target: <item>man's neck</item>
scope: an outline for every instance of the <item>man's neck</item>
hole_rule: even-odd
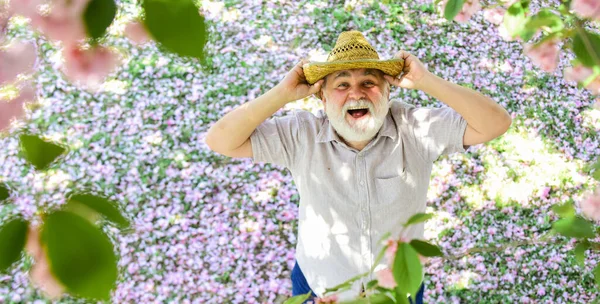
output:
[[[348,141],[342,137],[340,135],[340,137],[348,146],[360,151],[368,145],[373,139],[374,138],[368,139],[370,140],[356,142],[352,141]]]

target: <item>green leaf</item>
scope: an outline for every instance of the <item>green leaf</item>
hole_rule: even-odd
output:
[[[392,270],[394,278],[397,284],[398,289],[406,293],[410,293],[411,295],[415,295],[419,289],[421,284],[423,272],[421,264],[416,251],[409,243],[399,243]]]
[[[66,288],[68,292],[75,296],[92,299],[110,300],[110,290],[115,286],[117,275],[117,261],[110,239],[98,228],[80,216],[64,211],[57,211],[48,215],[45,220],[41,235],[42,242],[45,246],[50,265],[50,270],[55,276]]]
[[[552,206],[552,210],[556,213],[561,217],[563,218],[567,218],[575,216],[575,209],[572,204],[573,203],[566,202],[568,203],[560,204],[556,204]]]
[[[583,241],[578,243],[574,249],[575,256],[576,260],[582,267],[584,266],[585,258],[585,252],[590,248],[590,244],[589,241],[585,240]]]
[[[145,15],[144,23],[152,37],[168,50],[182,56],[188,56],[202,59],[204,56],[204,47],[207,40],[207,33],[204,18],[200,15],[199,10],[192,0],[175,0],[171,1],[157,0],[145,0],[142,5]]]
[[[592,174],[592,177],[598,181],[600,181],[600,156],[596,161],[596,162],[587,166],[587,170],[585,170],[589,172],[589,174]]]
[[[592,224],[588,221],[580,217],[573,217],[561,219],[556,222],[552,225],[554,230],[562,235],[567,237],[582,238],[594,238],[595,236]]]
[[[396,303],[393,299],[388,296],[384,294],[378,293],[380,294],[374,294],[370,296],[367,298],[360,298],[353,300],[341,302],[338,303],[341,304],[392,304]]]
[[[107,199],[89,194],[77,194],[70,196],[68,202],[77,202],[82,204],[88,207],[101,214],[108,220],[116,224],[123,229],[129,227],[130,223],[121,213],[115,202],[107,200]]]
[[[529,19],[526,16],[526,12],[528,11],[529,1],[521,1],[517,2],[510,6],[504,16],[503,24],[507,31],[510,36],[515,37],[525,30],[525,26]]]
[[[366,289],[370,289],[376,286],[378,282],[377,280],[372,280],[368,282],[366,286]]]
[[[25,245],[28,226],[28,222],[20,218],[18,218],[10,221],[0,228],[0,244],[2,244],[2,248],[0,251],[0,273],[6,272],[10,267],[13,264],[19,260],[22,252]]]
[[[293,297],[286,300],[283,304],[300,304],[307,300],[308,300],[311,295],[311,292],[306,293],[308,294],[298,295]]]
[[[382,247],[372,266],[369,272],[373,272],[375,268],[383,258],[385,254],[386,248],[386,246]]]
[[[396,296],[397,304],[411,304],[411,303],[406,292],[402,291],[398,288],[396,288]]]
[[[441,251],[438,246],[430,244],[424,241],[413,239],[410,243],[411,246],[421,255],[427,257],[443,256],[442,252]]]
[[[0,184],[0,202],[5,200],[9,198],[10,197],[10,193],[8,187],[5,185],[1,183]]]
[[[547,9],[543,9],[535,15],[530,18],[529,19],[526,24],[525,27],[529,30],[535,31],[539,29],[543,29],[550,33],[561,31],[564,27],[564,23],[560,17],[551,11]]]
[[[576,57],[584,66],[591,67],[595,65],[600,65],[600,36],[581,29],[582,30],[578,31],[573,39],[573,52],[575,53]]]
[[[117,7],[114,0],[92,0],[88,3],[83,16],[87,34],[90,38],[97,39],[102,37],[115,18],[117,11]]]
[[[449,0],[446,5],[444,9],[444,16],[448,21],[452,21],[460,12],[461,11],[464,4],[464,0]]]
[[[414,215],[404,224],[404,227],[407,227],[411,225],[427,221],[433,217],[433,214],[422,213],[418,213]]]
[[[21,148],[25,158],[29,162],[38,170],[44,170],[58,157],[65,152],[65,149],[59,146],[41,139],[37,136],[24,134],[20,136]]]
[[[600,264],[599,264],[594,268],[593,272],[596,284],[600,287]]]
[[[361,274],[354,277],[346,281],[331,288],[326,288],[325,293],[335,292],[341,290],[349,289],[355,281],[359,280],[360,278],[364,277],[370,273],[368,272]]]
[[[344,21],[346,18],[346,14],[344,10],[342,9],[337,9],[333,11],[333,16],[339,21]]]

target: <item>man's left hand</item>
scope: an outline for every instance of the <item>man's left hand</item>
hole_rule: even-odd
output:
[[[396,78],[388,75],[384,75],[385,78],[391,85],[403,88],[412,89],[422,89],[423,84],[425,79],[430,73],[425,67],[421,61],[415,56],[405,51],[402,50],[394,55],[394,58],[403,59],[404,63],[403,72]]]

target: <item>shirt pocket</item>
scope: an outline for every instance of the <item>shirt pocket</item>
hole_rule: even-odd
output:
[[[387,177],[375,178],[376,194],[376,199],[375,204],[381,206],[395,205],[400,206],[404,205],[407,206],[413,203],[415,196],[415,186],[411,181],[410,175],[405,169],[401,174],[393,176]]]

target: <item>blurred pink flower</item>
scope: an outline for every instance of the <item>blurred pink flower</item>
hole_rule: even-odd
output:
[[[559,55],[560,48],[557,40],[548,40],[539,45],[535,46],[530,44],[525,45],[524,53],[530,58],[535,65],[539,67],[543,70],[547,72],[553,72],[556,68],[558,63]]]
[[[473,15],[480,10],[481,10],[481,5],[479,1],[479,0],[469,0],[465,2],[461,11],[454,19],[456,21],[460,23],[466,23],[472,16]]]
[[[30,271],[30,280],[45,293],[45,295],[51,299],[57,299],[66,291],[63,285],[55,278],[51,272],[47,257],[41,245],[39,238],[39,231],[37,227],[30,227],[28,232],[26,246],[26,250],[33,258],[35,262]]]
[[[583,82],[593,75],[593,69],[589,68],[582,65],[576,65],[576,66],[565,68],[564,73],[564,78],[568,81],[579,82],[579,83]],[[600,95],[600,76],[597,76],[592,82],[588,84],[585,88],[589,90],[596,95]]]
[[[35,16],[39,15],[39,10],[40,6],[48,2],[48,0],[10,0],[8,4],[9,4],[9,11],[13,14],[19,15],[23,16],[27,18],[32,18]]]
[[[338,302],[338,296],[336,295],[329,295],[331,296],[326,296],[322,298],[317,298],[315,302],[315,304],[334,304]]]
[[[580,206],[584,215],[591,219],[595,221],[600,221],[600,188],[598,188],[595,193],[591,194],[591,195],[581,202]]]
[[[106,47],[101,46],[97,46],[93,48],[85,49],[75,46],[68,46],[63,49],[64,67],[65,76],[74,83],[83,85],[92,89],[96,88],[103,82],[104,78],[116,69],[119,59],[116,52]]]
[[[33,88],[28,86],[22,89],[18,97],[13,100],[6,101],[0,100],[0,132],[6,128],[10,125],[11,120],[18,119],[25,114],[24,107],[25,103],[35,100],[35,92]]]
[[[501,7],[498,7],[490,9],[485,9],[484,12],[484,19],[493,24],[499,25],[503,22],[504,14],[506,13],[506,9],[505,9]]]
[[[147,31],[142,23],[138,22],[131,22],[126,25],[125,30],[125,36],[135,44],[140,45],[146,43],[151,39]]]
[[[600,19],[600,0],[573,0],[571,3],[570,9],[574,11],[578,15],[583,18]]]
[[[0,85],[14,81],[19,74],[30,73],[35,66],[37,55],[37,48],[33,42],[14,41],[9,45],[7,46],[5,50],[0,51]]]
[[[395,257],[398,246],[398,241],[393,239],[389,239],[385,242],[387,247],[385,252],[385,256],[388,262],[388,265],[392,265]]]
[[[375,273],[375,275],[378,281],[379,286],[386,288],[395,288],[397,284],[396,283],[391,270],[392,269],[386,268]]]
[[[4,3],[0,2],[0,41],[1,43],[6,34],[7,29],[9,20],[12,16],[12,14],[8,9],[8,3]]]
[[[86,37],[86,32],[83,20],[83,14],[89,0],[52,0],[50,13],[46,15],[39,15],[32,17],[32,24],[36,27],[51,40],[56,40],[61,41],[67,45],[73,44]]]

